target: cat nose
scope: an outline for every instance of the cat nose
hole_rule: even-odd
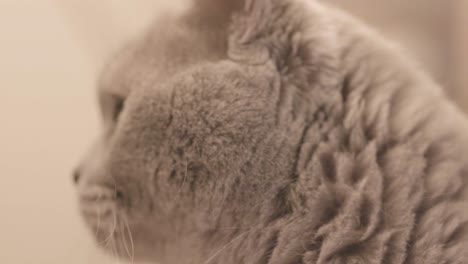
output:
[[[74,184],[78,184],[80,180],[81,176],[81,174],[80,169],[75,169],[72,175],[72,177]]]

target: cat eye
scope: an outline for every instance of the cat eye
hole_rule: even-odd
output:
[[[123,110],[125,102],[125,99],[120,97],[115,96],[114,105],[112,115],[113,120],[116,121],[117,121],[120,115]]]

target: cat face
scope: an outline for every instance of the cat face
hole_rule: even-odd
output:
[[[194,29],[190,18],[176,19],[164,16],[148,35],[125,48],[114,57],[103,72],[98,91],[103,127],[102,134],[79,165],[74,177],[79,192],[80,208],[85,221],[90,228],[98,243],[112,253],[126,258],[164,259],[171,247],[182,248],[188,239],[189,229],[194,229],[195,220],[184,216],[196,210],[194,196],[203,191],[195,188],[208,180],[207,158],[200,158],[203,144],[208,125],[202,126],[197,111],[213,114],[217,104],[224,104],[223,115],[229,115],[228,102],[222,101],[234,95],[220,95],[219,99],[207,98],[200,86],[216,86],[221,90],[229,91],[226,87],[222,89],[218,80],[206,80],[214,68],[233,68],[233,65],[213,65],[199,66],[201,60],[219,59],[225,48],[220,44],[205,36],[203,31]],[[209,22],[211,34],[219,30],[218,25]],[[225,72],[235,72],[239,70],[230,69]],[[206,83],[196,83],[204,78]],[[195,181],[194,175],[201,180]],[[204,108],[196,110],[195,106]]]
[[[232,221],[230,214],[239,214],[245,202],[255,204],[249,193],[237,194],[235,188],[263,188],[252,182],[261,182],[264,175],[254,177],[254,173],[247,175],[242,170],[255,169],[254,161],[260,165],[259,170],[263,172],[263,159],[256,160],[257,152],[263,152],[266,161],[270,155],[279,155],[270,149],[274,147],[274,141],[264,146],[259,146],[260,142],[271,140],[274,129],[277,80],[269,67],[248,66],[222,59],[216,62],[188,63],[182,66],[171,64],[154,66],[151,61],[156,60],[159,55],[145,45],[126,49],[108,68],[99,89],[99,99],[103,123],[103,133],[79,168],[76,178],[79,191],[81,212],[99,244],[123,257],[142,259],[164,259],[172,248],[186,248],[196,249],[202,235],[217,227],[220,221],[227,225]],[[179,72],[174,74],[161,75],[162,68],[177,68]],[[160,64],[168,60],[163,57],[159,57]],[[247,176],[252,178],[248,185]]]
[[[229,241],[236,234],[254,226],[271,222],[290,209],[284,201],[288,193],[284,191],[290,182],[298,150],[295,145],[303,135],[303,120],[284,123],[314,105],[310,102],[304,107],[304,98],[281,95],[283,82],[280,71],[291,71],[289,82],[293,84],[307,78],[317,81],[322,77],[314,72],[314,66],[301,71],[301,64],[309,60],[330,59],[329,56],[298,58],[292,57],[306,52],[307,47],[297,43],[293,47],[273,30],[264,27],[274,23],[260,23],[260,19],[271,19],[276,16],[264,15],[273,10],[270,1],[246,1],[246,17],[239,16],[233,25],[229,24],[230,12],[239,8],[238,1],[199,0],[201,10],[196,7],[187,16],[157,22],[157,26],[144,38],[129,46],[108,65],[99,87],[99,99],[103,123],[103,133],[79,167],[75,176],[79,192],[81,212],[100,245],[119,256],[135,259],[166,261],[170,263],[182,263],[181,259],[204,260],[224,241]],[[280,33],[295,37],[290,31],[302,24],[292,26],[280,25]],[[256,30],[266,31],[265,41],[249,42],[249,38],[261,36]],[[276,12],[280,14],[299,12],[280,6]],[[285,62],[292,63],[290,68],[279,68]],[[210,13],[203,15],[203,10],[208,4]],[[292,58],[274,58],[288,53]],[[318,41],[304,41],[317,46]],[[294,21],[286,19],[282,23]]]

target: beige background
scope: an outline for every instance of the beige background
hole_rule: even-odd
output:
[[[75,204],[75,194],[70,178],[70,171],[93,137],[97,135],[99,127],[94,95],[94,80],[98,70],[109,53],[125,39],[142,28],[154,13],[160,12],[167,7],[156,0],[140,0],[128,1],[104,0],[0,0],[0,212],[0,263],[11,264],[63,264],[104,264],[115,262],[99,253],[93,244],[81,222]],[[468,94],[462,87],[467,83],[468,42],[466,28],[468,24],[468,1],[430,0],[380,0],[333,0],[344,5],[380,28],[389,35],[402,40],[435,78],[446,86],[462,105]]]

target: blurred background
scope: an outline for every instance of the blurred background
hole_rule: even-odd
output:
[[[11,264],[96,264],[119,263],[99,253],[81,222],[76,205],[75,194],[71,181],[70,172],[99,130],[99,126],[94,89],[96,77],[106,57],[127,39],[141,31],[159,13],[184,7],[182,0],[167,1],[149,0],[120,1],[110,0],[0,0],[0,228],[0,263]],[[468,0],[327,0],[348,10],[378,29],[387,37],[401,42],[437,82],[441,83],[462,109],[468,110]]]

